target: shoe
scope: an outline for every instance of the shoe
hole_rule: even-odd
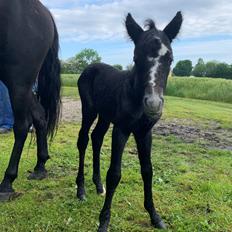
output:
[[[12,129],[4,128],[0,128],[0,134],[5,134],[10,132],[11,130]]]

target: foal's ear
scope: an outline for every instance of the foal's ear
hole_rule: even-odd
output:
[[[172,41],[175,37],[176,37],[180,30],[182,23],[183,20],[182,13],[179,11],[169,24],[166,26],[164,30],[163,30],[168,37],[170,41],[171,43]]]
[[[143,31],[143,30],[136,22],[133,18],[129,12],[126,18],[125,23],[128,34],[135,44],[137,42],[139,38]]]

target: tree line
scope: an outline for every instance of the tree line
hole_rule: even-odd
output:
[[[232,65],[227,64],[227,63],[215,61],[210,61],[205,63],[203,59],[199,58],[197,63],[194,67],[191,60],[183,60],[179,61],[173,69],[173,74],[176,76],[192,76],[190,75],[197,77],[206,77],[219,78],[232,79]]]
[[[197,63],[194,67],[191,60],[182,60],[178,61],[172,71],[174,76],[187,76],[206,77],[219,78],[232,79],[232,65],[216,61],[210,61],[205,63],[203,59],[199,58]],[[102,58],[95,49],[89,49],[85,48],[73,57],[65,61],[61,61],[61,67],[62,73],[67,74],[80,74],[89,64],[101,62]],[[123,66],[119,64],[115,64],[114,67],[120,70],[123,70]],[[126,67],[127,70],[131,69],[132,64]]]
[[[102,59],[96,50],[92,49],[86,49],[88,48],[84,49],[73,57],[65,61],[61,61],[61,72],[64,74],[80,74],[88,65],[101,62]],[[122,65],[118,64],[115,64],[114,67],[120,70],[122,70],[123,69]]]

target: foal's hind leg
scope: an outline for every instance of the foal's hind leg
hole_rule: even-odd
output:
[[[33,126],[34,124],[36,130],[37,144],[37,163],[35,167],[33,172],[29,175],[28,179],[35,179],[40,180],[46,178],[47,174],[47,172],[45,168],[45,164],[46,162],[49,158],[48,152],[47,137],[47,123],[45,117],[45,113],[43,108],[36,98],[36,96],[33,96],[33,102],[31,106],[31,112],[33,120]]]
[[[98,122],[96,126],[91,135],[92,140],[93,156],[93,181],[96,186],[97,193],[100,194],[104,194],[105,192],[105,190],[103,186],[101,181],[100,168],[100,152],[103,141],[104,136],[106,133],[109,127],[110,123],[106,121],[102,118],[99,116]]]
[[[18,167],[20,160],[22,151],[25,141],[27,137],[29,126],[32,121],[30,114],[30,98],[25,88],[19,88],[13,87],[15,88],[9,89],[9,93],[11,97],[11,101],[14,114],[14,131],[15,141],[13,149],[11,155],[9,164],[6,170],[4,178],[0,186],[0,200],[8,200],[14,191],[12,185],[14,181],[17,177],[18,171]]]
[[[139,133],[134,133],[135,139],[137,144],[138,152],[141,168],[141,172],[144,184],[144,206],[145,208],[148,212],[150,216],[151,222],[154,227],[161,229],[165,229],[166,227],[164,223],[156,211],[155,207],[154,206],[152,194],[152,179],[153,173],[152,168],[151,157],[151,153],[152,135],[150,130],[145,136],[141,136],[141,134]]]
[[[88,143],[89,139],[88,132],[89,134],[89,130],[92,124],[96,118],[97,117],[97,113],[93,111],[86,111],[86,113],[83,113],[82,124],[79,134],[79,139],[78,137],[77,145],[79,152],[79,167],[78,174],[76,179],[77,189],[77,196],[80,200],[84,200],[85,196],[84,179],[84,165],[85,153]],[[84,109],[83,112],[85,112]]]

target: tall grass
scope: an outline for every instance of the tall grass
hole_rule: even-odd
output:
[[[219,79],[211,78],[207,78],[185,77],[170,77],[168,83],[166,91],[166,95],[171,96],[176,96],[178,97],[189,98],[207,100],[222,102],[228,103],[232,103],[232,80]],[[76,87],[79,76],[78,74],[62,74],[62,82],[63,86],[70,87]]]
[[[205,78],[185,77],[173,77],[169,79],[166,91],[166,95],[170,96],[174,96],[188,98],[207,100],[209,100],[228,103],[232,103],[232,80],[219,79],[211,78]]]
[[[62,85],[68,87],[77,87],[77,81],[79,77],[79,74],[62,74],[61,79],[62,77]]]

